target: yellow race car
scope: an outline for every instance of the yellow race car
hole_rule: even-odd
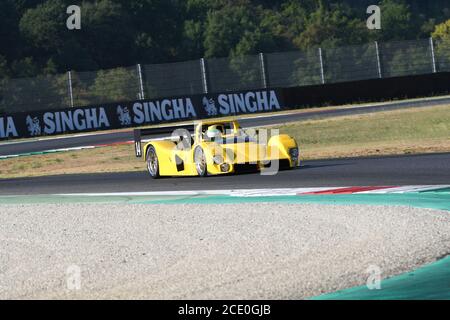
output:
[[[275,173],[280,169],[286,169],[295,167],[299,165],[299,149],[295,139],[285,134],[277,134],[270,137],[264,132],[250,129],[246,131],[242,130],[236,120],[223,120],[221,121],[204,121],[188,126],[180,126],[167,128],[135,129],[134,134],[136,157],[144,156],[149,174],[154,178],[162,176],[201,176],[227,174],[243,171],[262,170]],[[142,150],[142,136],[168,133],[172,131],[172,137],[164,139],[147,141]]]

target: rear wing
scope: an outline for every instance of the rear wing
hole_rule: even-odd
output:
[[[135,153],[136,157],[142,157],[142,139],[146,137],[152,136],[163,135],[167,135],[167,137],[173,137],[174,132],[177,130],[186,130],[190,132],[194,132],[194,124],[190,124],[188,125],[184,125],[165,127],[148,128],[138,129],[134,129],[134,139]]]

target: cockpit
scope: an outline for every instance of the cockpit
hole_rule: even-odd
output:
[[[213,123],[203,124],[201,130],[201,134],[203,141],[210,141],[224,144],[228,143],[249,142],[252,140],[241,128],[235,126],[235,122],[222,122],[218,123]]]

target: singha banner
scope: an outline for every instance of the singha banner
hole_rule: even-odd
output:
[[[186,97],[166,98],[155,100],[143,100],[98,106],[81,107],[0,115],[0,140],[44,136],[102,130],[106,130],[157,124],[245,114],[279,111],[287,108],[284,104],[281,90],[277,89],[187,96]]]

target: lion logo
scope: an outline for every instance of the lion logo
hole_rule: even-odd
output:
[[[39,119],[36,117],[32,118],[32,117],[28,115],[26,119],[27,128],[31,136],[36,136],[41,135],[41,128]]]
[[[127,107],[123,107],[123,108],[119,105],[117,108],[118,119],[119,119],[121,125],[124,126],[131,125],[131,118],[129,110]]]
[[[203,101],[202,99],[203,106],[208,116],[214,116],[218,114],[217,109],[215,105],[214,99],[208,99],[207,97],[203,97]]]

